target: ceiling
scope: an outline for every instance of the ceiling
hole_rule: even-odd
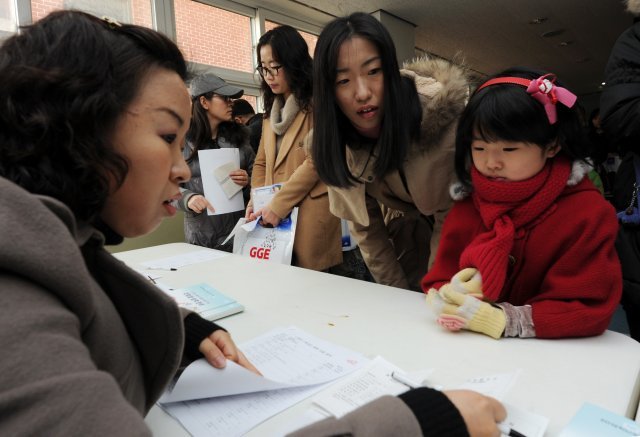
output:
[[[300,6],[304,5],[337,17],[358,11],[371,13],[381,9],[417,26],[415,34],[417,48],[449,59],[462,57],[466,65],[479,73],[491,74],[511,66],[530,66],[554,72],[576,93],[584,97],[599,92],[602,80],[602,75],[611,47],[620,33],[632,23],[633,16],[626,12],[623,0],[288,0]],[[545,37],[541,35],[563,29],[561,34]],[[545,19],[541,24],[532,24],[533,19]]]

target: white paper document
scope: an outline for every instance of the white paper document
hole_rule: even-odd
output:
[[[321,390],[325,385],[362,367],[369,360],[357,353],[312,336],[294,327],[273,330],[240,346],[247,358],[259,369],[263,376],[258,376],[232,363],[222,370],[214,369],[205,362],[196,362],[190,373],[196,374],[195,379],[183,372],[170,394],[163,397],[160,402],[166,402],[174,394],[178,398],[187,398],[195,393],[199,397],[208,391],[219,397],[180,402],[164,403],[162,407],[182,423],[189,432],[195,436],[228,435],[241,435],[268,418]],[[179,388],[180,380],[186,376],[187,385]]]
[[[462,384],[454,388],[457,389],[466,389],[476,391],[488,396],[494,397],[499,400],[502,400],[515,383],[521,372],[520,369],[512,372],[469,378]]]
[[[235,183],[229,175],[231,171],[235,171],[238,167],[232,162],[228,162],[214,169],[214,175],[228,199],[231,199],[238,191],[242,190],[242,186]]]
[[[269,391],[252,394],[238,395],[160,405],[166,412],[179,421],[186,430],[194,437],[207,437],[214,436],[229,437],[242,436],[264,421],[286,409],[302,401],[323,389],[327,385],[319,385]]]
[[[182,254],[141,263],[141,265],[150,270],[161,270],[168,271],[189,265],[212,260],[228,256],[230,253],[214,250],[202,249]]]
[[[424,372],[422,377],[408,374],[383,358],[378,356],[359,371],[355,372],[336,384],[320,393],[313,399],[313,403],[332,416],[340,417],[361,406],[384,395],[396,395],[409,390],[408,386],[393,377],[393,373],[405,375],[412,380],[420,381],[428,372]]]
[[[282,189],[283,185],[281,182],[276,184],[260,187],[254,187],[252,190],[252,196],[253,210],[258,211],[270,203],[274,196]]]
[[[502,401],[510,389],[513,387],[521,373],[521,369],[510,372],[469,378],[455,389],[466,389],[476,391],[488,396],[490,396]],[[524,410],[512,405],[502,402],[507,412],[507,417],[502,425],[505,430],[512,429],[519,433],[528,437],[543,437],[549,421],[546,417]]]
[[[247,232],[250,232],[254,230],[261,218],[261,215],[257,219],[249,222],[247,222],[247,219],[243,217],[240,218],[230,233],[225,239],[222,243],[222,245],[226,244],[229,240],[237,234],[239,230],[243,230]]]
[[[416,386],[421,385],[422,381],[430,376],[434,369],[427,369],[420,371],[406,372],[381,357],[377,357],[364,367],[335,384],[319,393],[313,399],[313,403],[317,410],[311,409],[306,414],[308,418],[327,416],[341,417],[359,407],[384,395],[397,395],[408,390],[410,386]],[[507,418],[500,424],[504,430],[514,430],[528,437],[542,437],[548,425],[548,418],[532,413],[509,404],[503,403],[507,412]],[[514,384],[521,371],[517,371],[507,373],[470,378],[457,388],[464,388],[477,391],[487,395],[502,398]],[[297,419],[282,430],[285,434],[311,422]]]
[[[507,413],[507,417],[501,424],[501,428],[505,430],[511,430],[527,437],[543,437],[549,422],[549,419],[545,417],[519,408],[503,402],[505,408]],[[503,435],[508,437],[510,435],[503,432]]]
[[[160,398],[159,402],[164,403],[216,397],[295,387],[296,385],[271,380],[255,374],[233,362],[229,361],[225,369],[217,369],[213,367],[203,358],[192,363],[183,371],[175,385]]]
[[[229,196],[232,190],[230,184],[237,185],[229,178],[227,173],[227,178],[219,179],[227,169],[240,169],[239,149],[235,148],[224,148],[220,149],[214,149],[200,150],[198,154],[202,178],[204,194],[205,198],[213,205],[215,212],[208,211],[208,215],[215,215],[244,210],[244,201],[241,188],[236,193]]]

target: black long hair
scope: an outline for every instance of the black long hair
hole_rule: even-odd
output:
[[[455,158],[455,168],[458,179],[465,184],[470,185],[471,146],[474,136],[478,136],[485,141],[493,141],[497,140],[523,142],[534,144],[543,149],[556,140],[563,154],[573,160],[589,158],[591,152],[591,148],[576,105],[569,108],[560,103],[556,103],[557,119],[555,124],[550,123],[542,104],[533,98],[522,85],[510,84],[498,84],[489,86],[473,94],[462,114],[457,128]],[[545,72],[523,67],[516,67],[504,71],[491,77],[517,77],[534,80],[545,74]],[[567,88],[560,80],[556,80],[555,85]]]
[[[313,90],[312,79],[312,60],[309,54],[307,44],[298,31],[289,25],[281,25],[267,32],[260,37],[256,50],[259,65],[261,65],[261,58],[260,51],[263,46],[270,45],[274,59],[284,67],[289,88],[303,111],[310,111]],[[275,95],[265,81],[261,79],[261,88],[265,111],[265,117],[269,117]]]
[[[314,55],[314,124],[312,154],[315,166],[321,179],[329,185],[343,187],[351,186],[357,180],[349,171],[346,160],[346,144],[349,138],[357,137],[355,129],[347,118],[338,107],[335,96],[335,82],[337,74],[337,61],[340,48],[343,43],[356,36],[368,40],[377,48],[381,61],[384,78],[384,88],[383,117],[380,135],[378,142],[379,146],[374,171],[377,177],[382,177],[391,171],[401,168],[407,154],[411,141],[417,140],[419,136],[422,111],[415,84],[413,80],[400,75],[394,44],[389,33],[381,23],[369,14],[355,13],[346,17],[334,19],[323,30],[318,39]]]
[[[125,179],[128,169],[125,158],[116,153],[111,142],[116,124],[138,94],[146,76],[153,68],[165,68],[175,72],[185,81],[187,76],[187,65],[176,44],[160,33],[140,26],[108,22],[79,11],[56,11],[8,39],[0,47],[0,163],[0,175],[34,193],[51,196],[65,203],[79,220],[90,221],[98,216],[112,188],[112,179],[118,187]]]
[[[211,126],[207,115],[207,111],[200,102],[200,97],[203,97],[207,100],[211,100],[215,94],[212,90],[208,92],[194,97],[192,97],[192,116],[190,125],[186,135],[186,138],[193,146],[190,156],[186,158],[187,162],[192,161],[199,149],[210,143],[212,139],[212,135]]]

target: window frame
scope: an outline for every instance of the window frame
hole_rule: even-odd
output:
[[[295,2],[290,2],[283,4],[277,0],[190,0],[248,17],[250,21],[252,52],[252,63],[257,66],[257,55],[255,50],[260,36],[265,32],[265,21],[269,21],[289,25],[301,31],[318,36],[325,25],[335,17]],[[193,62],[189,62],[190,67],[195,74],[205,71],[210,71],[232,84],[244,88],[246,94],[256,97],[258,106],[262,107],[262,100],[260,96],[260,76],[255,72],[247,72]],[[152,27],[177,42],[175,8],[173,0],[149,0],[151,4]],[[18,26],[32,24],[31,0],[14,0],[16,7],[16,17]]]

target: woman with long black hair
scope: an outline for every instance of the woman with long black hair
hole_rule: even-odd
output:
[[[318,40],[314,56],[314,128],[312,154],[319,176],[329,187],[331,213],[350,222],[352,234],[356,239],[368,268],[378,283],[420,291],[420,281],[426,272],[429,260],[434,259],[442,224],[452,202],[447,189],[454,180],[454,138],[456,122],[468,96],[468,84],[462,69],[444,60],[417,59],[399,70],[392,38],[382,24],[369,14],[355,13],[346,17],[335,19],[324,28]]]

